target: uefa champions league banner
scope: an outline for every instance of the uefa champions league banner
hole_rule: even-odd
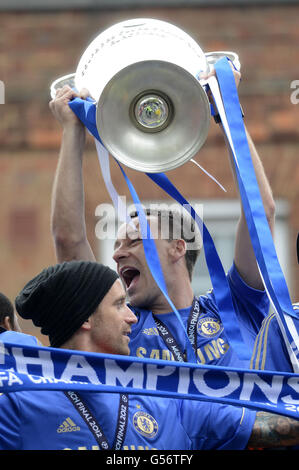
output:
[[[289,373],[276,373],[261,371],[199,365],[170,361],[91,353],[36,346],[22,346],[15,344],[0,342],[0,393],[45,390],[59,391],[68,390],[133,394],[204,401],[213,401],[224,404],[247,407],[259,411],[267,411],[299,419],[299,374]]]

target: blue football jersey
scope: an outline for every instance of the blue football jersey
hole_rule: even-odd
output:
[[[235,351],[230,347],[219,313],[213,292],[213,291],[199,297],[200,308],[201,312],[197,322],[197,362],[203,364],[242,367],[249,367],[249,363],[239,359]],[[233,301],[242,336],[250,351],[253,351],[254,342],[264,319],[269,311],[269,300],[266,292],[249,287],[242,280],[234,265],[228,273],[228,281],[231,289]],[[138,316],[138,323],[132,326],[132,333],[130,337],[130,351],[133,356],[167,360],[174,359],[171,352],[160,335],[151,312],[146,310],[131,308]],[[186,335],[175,314],[172,312],[168,314],[156,315],[170,331],[182,351],[186,352]],[[191,307],[178,311],[186,329]]]
[[[222,449],[237,450],[246,448],[255,420],[255,412],[244,408],[228,406],[214,403],[152,397],[130,396],[129,400],[127,426],[121,450],[151,450],[155,449],[168,450]],[[63,392],[45,391],[23,391],[0,396],[0,450],[100,450],[99,444],[81,415]],[[98,423],[111,448],[115,439],[118,421],[119,394],[86,392],[80,394],[86,406],[93,416],[94,423]]]

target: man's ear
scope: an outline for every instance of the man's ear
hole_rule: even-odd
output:
[[[92,326],[91,323],[91,317],[89,317],[81,326],[82,329],[86,330],[90,330]]]
[[[182,239],[171,240],[170,254],[173,258],[175,262],[176,261],[185,256],[187,247],[186,244],[186,242]]]
[[[4,327],[5,329],[10,331],[13,330],[13,329],[10,318],[9,316],[5,316],[3,322]]]

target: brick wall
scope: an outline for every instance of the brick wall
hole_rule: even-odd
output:
[[[299,64],[298,60],[299,38],[298,22],[299,6],[257,8],[185,8],[109,11],[105,12],[7,13],[0,14],[0,78],[5,84],[5,105],[0,106],[1,117],[0,134],[0,195],[2,203],[0,207],[0,268],[1,290],[13,299],[25,282],[47,265],[56,263],[49,229],[51,188],[60,144],[60,129],[49,111],[49,85],[55,78],[74,71],[82,53],[98,32],[119,21],[140,16],[157,18],[172,22],[191,34],[205,50],[232,50],[238,52],[242,64],[243,78],[239,89],[242,105],[246,114],[246,123],[262,158],[275,198],[282,198],[289,202],[290,253],[292,264],[292,298],[299,299],[299,269],[295,257],[295,238],[299,228],[299,161],[298,156],[299,136],[298,121],[299,105],[290,104],[291,82],[299,78]],[[227,194],[219,193],[218,187],[198,171],[190,171],[190,163],[169,173],[171,178],[187,198],[236,198],[224,145],[216,125],[212,124],[208,140],[196,159],[229,189]],[[95,207],[101,202],[109,200],[102,181],[92,139],[89,138],[85,164],[86,202],[89,236],[95,247]],[[142,198],[160,198],[165,197],[139,173],[127,171]],[[124,181],[114,165],[112,171],[120,193],[126,194]],[[29,322],[24,328],[30,330]]]

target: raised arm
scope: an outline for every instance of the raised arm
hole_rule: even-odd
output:
[[[259,272],[254,251],[252,245],[243,208],[241,203],[241,214],[238,223],[235,244],[234,262],[239,273],[246,284],[253,288],[263,290],[264,286]],[[275,204],[270,186],[263,167],[262,163],[255,146],[246,128],[246,133],[252,160],[266,216],[272,235],[274,234],[275,214]],[[221,122],[219,126],[223,134],[228,150],[230,159],[230,163],[237,189],[239,189],[235,172],[235,167],[231,150]],[[235,79],[236,85],[238,88],[241,78],[241,74],[232,68]],[[210,75],[215,75],[214,69]]]
[[[241,203],[241,214],[238,222],[235,243],[235,248],[234,259],[235,265],[239,273],[246,284],[254,288],[262,290],[264,287],[258,268],[254,251],[252,245],[243,208]],[[249,147],[256,176],[266,216],[273,237],[274,234],[275,216],[275,204],[270,186],[264,170],[263,165],[260,159],[254,144],[247,130],[246,130]],[[234,176],[235,177],[234,163],[231,160],[231,165]],[[230,151],[230,158],[233,158]]]
[[[57,261],[61,262],[76,259],[94,261],[95,258],[87,239],[86,230],[84,200],[84,189],[82,165],[86,134],[85,128],[70,108],[68,104],[70,100],[78,95],[67,86],[57,91],[55,99],[50,102],[49,106],[54,116],[62,126],[62,139],[58,162],[52,192],[51,229],[56,252]],[[83,90],[80,94],[80,98],[85,98],[88,94],[87,90]]]

